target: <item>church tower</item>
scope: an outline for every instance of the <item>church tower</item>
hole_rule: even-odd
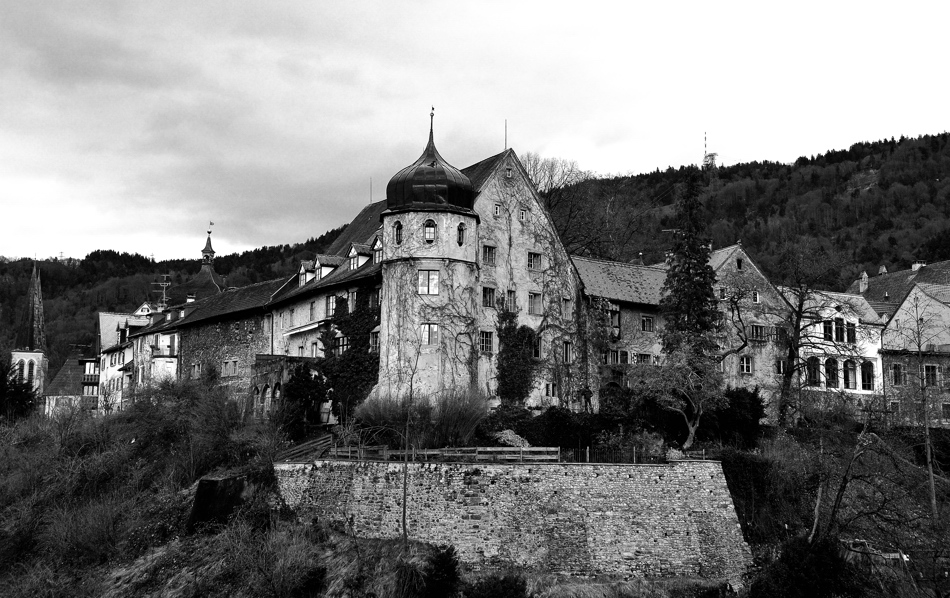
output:
[[[414,398],[433,397],[443,391],[468,388],[477,382],[477,353],[476,296],[478,269],[477,261],[479,216],[473,210],[475,195],[471,180],[442,158],[435,146],[431,120],[428,144],[419,158],[392,177],[386,189],[387,208],[382,214],[382,279],[379,341],[380,375],[376,395],[402,397],[412,394]]]
[[[48,367],[44,312],[39,269],[34,262],[28,293],[28,305],[26,317],[15,344],[15,348],[12,354],[12,362],[20,379],[32,384],[37,396],[41,396],[45,387],[45,383]]]

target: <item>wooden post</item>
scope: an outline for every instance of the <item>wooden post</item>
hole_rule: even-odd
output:
[[[479,461],[478,460],[478,448],[476,445],[475,450],[475,462]]]
[[[590,463],[590,447],[589,444],[586,448],[585,453],[585,461],[586,463]]]
[[[524,460],[524,455],[523,446],[522,446],[520,447],[519,448],[519,452],[520,460],[523,464]]]

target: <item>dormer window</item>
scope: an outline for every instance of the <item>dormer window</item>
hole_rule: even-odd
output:
[[[457,238],[457,242],[459,246],[463,245],[465,241],[465,227],[464,223],[460,223],[458,226]]]
[[[424,238],[425,243],[430,244],[434,243],[436,236],[436,225],[434,221],[430,219],[431,220],[426,220],[423,226]]]
[[[306,282],[306,273],[303,271],[301,271],[298,277],[298,286],[304,286]]]
[[[358,268],[358,255],[354,253],[350,258],[349,261],[349,267],[352,271]]]
[[[394,225],[394,238],[397,245],[401,244],[403,240],[403,227],[400,221],[396,221]]]
[[[382,247],[378,247],[373,250],[373,264],[377,264],[381,263],[382,259]]]

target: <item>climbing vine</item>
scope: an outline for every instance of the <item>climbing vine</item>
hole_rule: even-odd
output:
[[[497,318],[497,330],[499,341],[499,349],[497,359],[497,393],[503,404],[522,406],[534,387],[540,363],[534,356],[534,348],[538,335],[533,329],[524,325],[519,326],[517,312],[508,309],[500,303]]]

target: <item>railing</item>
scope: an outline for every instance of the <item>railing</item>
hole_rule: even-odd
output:
[[[583,447],[579,448],[562,449],[561,458],[562,462],[585,463],[616,463],[639,464],[662,464],[668,462],[665,456],[648,455],[634,447],[615,448],[607,447]]]
[[[412,449],[408,451],[410,460],[416,461],[485,462],[559,462],[561,457],[561,449],[557,447],[462,447],[460,448],[426,449]],[[407,451],[390,449],[384,445],[376,446],[348,447],[333,447],[327,453],[327,458],[334,459],[401,461],[405,459]]]

